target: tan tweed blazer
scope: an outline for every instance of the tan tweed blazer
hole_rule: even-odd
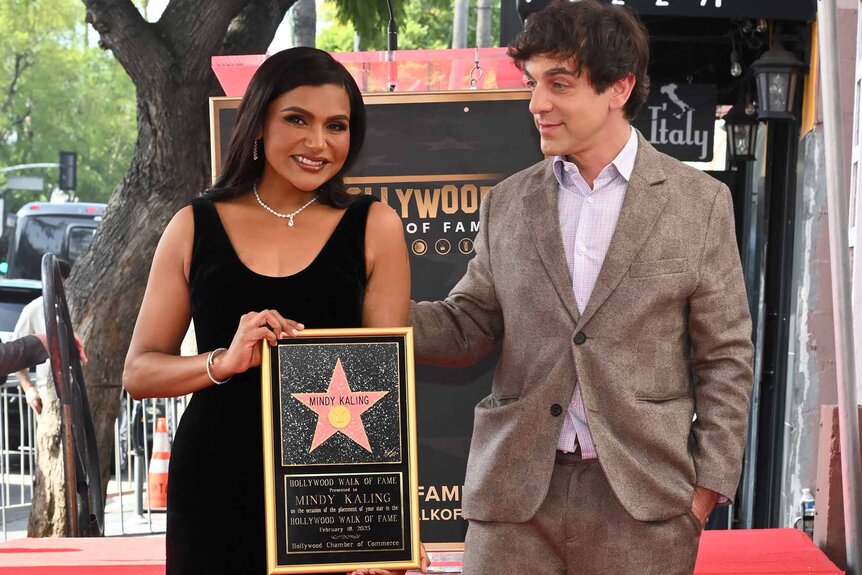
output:
[[[532,518],[547,493],[563,418],[577,383],[581,388],[600,463],[617,497],[634,518],[646,521],[670,518],[689,510],[695,484],[733,498],[740,475],[752,382],[751,323],[735,238],[730,192],[724,184],[659,152],[640,136],[637,158],[617,226],[599,277],[583,315],[578,314],[559,230],[556,181],[549,158],[497,184],[482,200],[475,254],[465,274],[444,301],[410,304],[418,361],[454,366],[471,363],[500,343],[502,351],[490,394],[477,405],[462,504],[465,518],[487,521],[523,522]]]

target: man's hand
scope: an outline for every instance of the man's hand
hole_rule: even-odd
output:
[[[404,575],[405,571],[390,571],[385,569],[375,568],[362,568],[347,575]],[[425,549],[424,544],[420,544],[420,572],[424,574],[427,573],[427,570],[430,563]]]
[[[80,361],[83,365],[87,365],[88,359],[86,355],[84,344],[77,334],[74,334],[74,338],[79,355]]]
[[[694,516],[700,521],[701,527],[705,526],[709,516],[716,504],[720,496],[717,492],[711,490],[697,485],[694,490],[691,510]]]
[[[42,402],[39,393],[35,387],[30,387],[25,390],[25,397],[28,404],[34,411],[37,415],[41,415],[42,406]]]

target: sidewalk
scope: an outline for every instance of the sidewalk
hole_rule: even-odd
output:
[[[166,526],[166,513],[154,511],[149,514],[145,507],[142,515],[137,515],[136,510],[135,492],[129,488],[129,482],[123,481],[124,493],[120,496],[117,482],[111,480],[108,486],[108,497],[105,510],[105,536],[141,535],[155,533],[164,533]],[[0,529],[0,542],[26,538],[30,506],[26,505],[6,510],[6,538]]]

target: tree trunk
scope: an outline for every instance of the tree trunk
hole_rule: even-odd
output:
[[[293,22],[292,29],[294,46],[306,46],[315,47],[316,43],[316,9],[315,0],[298,0],[293,7]]]
[[[476,46],[480,48],[491,47],[492,7],[493,0],[477,0],[477,14],[476,37]]]
[[[453,12],[453,35],[452,48],[466,48],[467,44],[468,24],[469,0],[455,0]]]
[[[36,435],[36,460],[35,479],[33,487],[34,497],[27,529],[27,537],[43,537],[60,536],[65,532],[66,520],[66,504],[62,454],[60,405],[51,380],[49,386],[40,392],[43,404],[41,413],[36,416],[37,424]]]
[[[207,109],[209,82],[174,82],[138,91],[138,137],[131,168],[112,195],[105,217],[90,249],[77,264],[67,286],[76,330],[87,343],[89,360],[84,372],[92,412],[99,415],[94,422],[101,465],[103,485],[107,486],[114,436],[113,431],[119,408],[124,359],[147,280],[152,254],[162,232],[173,214],[207,185],[209,147],[207,138],[199,136],[208,132]]]
[[[103,485],[107,488],[114,441],[113,429],[120,405],[123,365],[158,239],[173,214],[210,183],[210,155],[208,97],[220,94],[209,65],[212,54],[252,54],[265,52],[286,11],[297,0],[171,0],[159,22],[147,24],[130,0],[82,0],[87,8],[87,20],[100,33],[100,46],[111,49],[136,85],[138,136],[130,168],[112,194],[106,214],[90,249],[78,261],[65,287],[76,331],[86,343],[89,361],[84,374],[95,425]],[[43,493],[34,493],[34,511],[50,504]],[[67,535],[65,525],[53,525],[53,535]]]

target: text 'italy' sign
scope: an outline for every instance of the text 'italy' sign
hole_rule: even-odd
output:
[[[661,85],[653,85],[648,99],[632,123],[655,148],[682,161],[708,162],[712,160],[716,112],[717,90],[715,85],[699,84],[670,83]]]

